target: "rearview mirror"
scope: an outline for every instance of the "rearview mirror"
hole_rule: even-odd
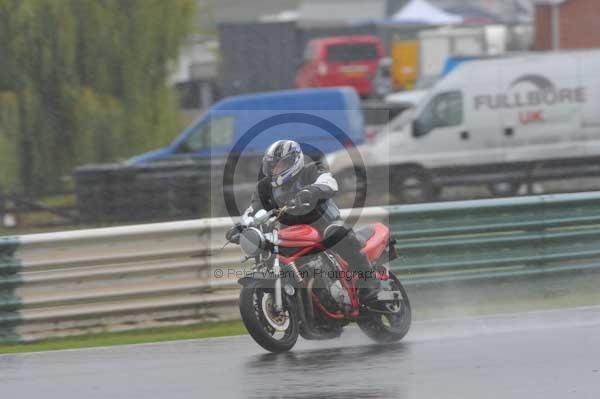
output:
[[[265,222],[269,217],[269,215],[267,211],[263,209],[262,209],[258,211],[257,211],[254,216],[254,219],[256,223],[261,224]]]
[[[419,119],[414,119],[412,123],[412,133],[413,137],[418,138],[426,134],[427,133],[420,122]]]

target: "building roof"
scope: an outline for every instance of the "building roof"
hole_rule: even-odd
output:
[[[539,5],[556,5],[561,4],[567,1],[568,0],[533,0],[534,4]]]
[[[387,0],[371,0],[367,1],[361,0],[303,0],[299,7],[299,19],[302,21],[340,21],[350,23],[379,20],[385,19],[387,10]]]
[[[199,5],[199,18],[211,17],[216,22],[237,22],[258,21],[262,16],[276,14],[297,8],[301,0],[206,0],[197,0]]]
[[[479,8],[493,15],[502,22],[509,23],[530,23],[533,19],[533,0],[430,0],[431,3],[446,10],[452,10],[452,8],[469,6]]]

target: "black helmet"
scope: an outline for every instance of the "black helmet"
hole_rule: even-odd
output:
[[[262,171],[265,176],[271,177],[273,186],[280,186],[292,180],[302,169],[304,165],[304,157],[300,146],[297,142],[289,140],[281,140],[273,143],[266,151],[262,161]]]

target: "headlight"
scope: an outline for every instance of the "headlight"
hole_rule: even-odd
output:
[[[248,228],[243,231],[240,236],[240,246],[243,252],[248,256],[252,257],[257,256],[260,252],[266,248],[266,241],[264,236],[262,232],[255,228]]]

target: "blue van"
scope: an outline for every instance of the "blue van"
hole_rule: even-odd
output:
[[[308,154],[326,154],[337,151],[345,147],[363,144],[365,137],[364,123],[360,100],[353,88],[334,88],[290,90],[229,97],[217,103],[189,127],[182,132],[169,146],[131,158],[127,163],[134,165],[160,161],[174,161],[192,158],[224,157],[232,153],[245,156],[262,154],[270,144],[277,140],[288,139],[298,141]]]

